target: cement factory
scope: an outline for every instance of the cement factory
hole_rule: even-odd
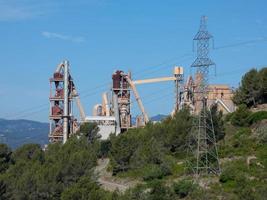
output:
[[[99,132],[103,139],[107,139],[110,133],[120,134],[131,128],[141,127],[149,122],[149,118],[137,89],[135,85],[146,84],[150,84],[165,81],[171,81],[174,85],[174,90],[175,104],[171,115],[185,106],[189,107],[192,114],[196,114],[200,112],[201,108],[201,100],[197,92],[198,90],[198,84],[201,78],[199,74],[196,74],[195,77],[189,76],[184,82],[184,71],[183,67],[174,67],[172,76],[155,78],[140,80],[132,80],[131,74],[118,70],[111,77],[113,82],[111,91],[102,94],[102,104],[96,104],[93,108],[92,116],[87,116],[81,103],[79,95],[75,87],[74,81],[69,71],[70,66],[68,61],[64,61],[59,64],[50,81],[50,131],[49,136],[50,142],[57,142],[59,141],[66,142],[67,138],[76,133],[79,129],[79,124],[86,122],[92,122],[97,123],[100,131]],[[217,85],[209,85],[207,100],[208,105],[210,106],[215,103],[218,104],[218,108],[224,113],[233,112],[235,108],[231,98],[233,93],[229,86],[216,84]],[[131,97],[133,95],[139,107],[141,114],[137,117],[135,125],[132,123],[131,106],[132,102]],[[74,100],[80,113],[79,121],[73,114],[73,106]]]
[[[49,116],[50,122],[49,140],[51,143],[58,142],[65,143],[69,137],[73,135],[78,131],[81,123],[92,122],[97,124],[99,128],[99,133],[102,139],[107,139],[111,133],[120,134],[132,128],[141,127],[145,126],[150,120],[142,101],[142,98],[139,94],[136,86],[143,84],[150,84],[167,81],[172,82],[174,87],[173,91],[173,96],[175,100],[173,111],[169,114],[173,116],[175,112],[180,110],[187,105],[191,113],[196,115],[201,111],[203,100],[201,91],[203,80],[203,74],[197,70],[194,76],[184,77],[184,68],[180,66],[174,66],[173,73],[166,77],[151,77],[150,79],[138,80],[133,80],[130,72],[125,72],[117,69],[111,76],[112,86],[111,90],[102,94],[102,102],[95,105],[91,116],[86,114],[82,105],[78,91],[76,89],[74,80],[70,73],[70,66],[69,61],[65,60],[58,65],[50,80],[50,112]],[[233,112],[235,108],[231,99],[233,95],[233,91],[228,85],[222,84],[207,85],[206,105],[209,107],[214,104],[218,104],[218,109],[225,113]],[[136,119],[133,125],[131,105],[135,100],[140,110],[140,114]],[[80,116],[79,118],[73,114],[73,108],[74,100],[78,109]]]

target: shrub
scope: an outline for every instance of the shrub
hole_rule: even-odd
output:
[[[224,167],[219,179],[219,181],[223,184],[224,188],[228,191],[230,190],[231,191],[237,188],[238,185],[246,180],[247,167],[244,160],[236,160],[238,161],[233,161],[228,164]]]
[[[146,167],[145,165],[143,172],[144,172],[143,179],[145,181],[149,181],[155,179],[159,179],[163,178],[164,174],[164,172],[159,165],[147,165]]]
[[[232,169],[228,168],[224,169],[226,170],[222,170],[224,171],[221,173],[219,181],[222,183],[226,183],[226,182],[235,180],[236,175],[237,174],[233,173]]]
[[[150,190],[148,194],[147,198],[141,198],[139,199],[152,200],[172,200],[174,199],[173,195],[174,195],[168,186],[165,185],[163,181],[157,180],[155,180],[149,184],[151,189]],[[131,198],[134,199],[138,199],[136,198]]]
[[[245,104],[241,104],[243,105],[240,105],[236,111],[232,114],[231,120],[230,120],[233,125],[238,126],[247,126],[248,124],[248,117],[249,117],[251,112],[250,112]]]
[[[265,144],[267,143],[267,124],[266,126],[262,125],[264,126],[261,126],[256,129],[256,134],[257,132],[258,138],[260,143]]]
[[[236,132],[234,136],[232,141],[231,142],[232,147],[234,147],[235,156],[236,155],[244,155],[250,152],[254,149],[256,144],[255,141],[251,136],[251,129],[247,128],[242,128]]]
[[[247,120],[249,124],[253,124],[260,121],[264,119],[267,119],[267,111],[261,111],[253,113],[248,116]]]
[[[167,176],[172,174],[171,168],[169,164],[170,163],[163,162],[160,166],[163,176]]]
[[[36,144],[26,144],[22,146],[15,150],[11,156],[11,157],[14,162],[23,161],[36,161],[43,162],[44,160],[44,152],[42,150],[40,145]]]
[[[111,143],[110,140],[102,140],[104,141],[100,141],[100,148],[99,157],[107,157],[109,152],[110,152],[111,147]]]
[[[65,189],[61,196],[61,199],[64,200],[84,200],[88,199],[93,200],[106,199],[110,199],[109,196],[110,196],[109,192],[105,191],[102,190],[96,183],[91,180],[91,177],[84,176],[76,183]]]
[[[232,117],[234,113],[230,113],[226,114],[224,120],[225,118],[225,122],[230,122]]]
[[[178,182],[177,182],[173,184],[173,188],[175,193],[181,198],[185,198],[188,194],[194,190],[196,186],[194,185],[192,181],[187,180],[183,180]]]
[[[215,105],[212,105],[210,110],[211,112],[212,119],[216,141],[222,140],[224,138],[225,134],[225,129],[224,124],[223,115],[222,111],[218,111],[218,107],[217,104],[213,104]],[[208,120],[208,122],[211,127],[211,121],[209,122]]]
[[[4,172],[8,167],[10,163],[11,153],[12,153],[10,148],[5,144],[0,144],[0,173]]]

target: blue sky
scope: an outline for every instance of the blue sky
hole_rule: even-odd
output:
[[[267,39],[267,2],[263,0],[226,0],[222,1],[210,0],[195,1],[191,0],[137,0],[133,1],[119,0],[77,0],[73,1],[53,0],[40,1],[36,0],[0,0],[0,60],[1,64],[0,83],[0,118],[16,119],[21,118],[43,121],[48,121],[48,109],[49,79],[58,63],[67,58],[71,65],[71,72],[81,96],[81,100],[89,116],[93,105],[101,101],[101,92],[109,90],[112,72],[116,69],[131,70],[134,78],[137,79],[170,75],[174,65],[185,66],[186,74],[190,74],[190,65],[194,60],[196,52],[192,52],[192,40],[198,29],[201,15],[208,15],[208,28],[214,37],[214,44],[215,48],[211,53],[211,58],[217,65],[217,77],[214,76],[214,70],[211,70],[211,83],[225,83],[236,87],[243,73],[253,67],[260,68],[267,65],[266,57]],[[170,112],[173,106],[173,83],[162,83],[150,85],[138,86],[138,89],[150,116],[161,113],[165,114]],[[140,113],[135,103],[132,110],[134,115]]]

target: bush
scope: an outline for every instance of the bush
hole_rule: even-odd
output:
[[[147,165],[146,167],[145,165],[143,172],[144,172],[143,179],[145,181],[150,181],[154,179],[162,179],[166,174],[165,175],[165,170],[162,169],[161,166],[157,165]]]
[[[11,154],[12,153],[10,148],[5,144],[0,144],[0,173],[4,172],[9,166],[10,162]]]
[[[182,181],[174,183],[173,186],[174,192],[181,198],[186,198],[184,197],[188,196],[188,194],[194,190],[196,186],[194,185],[192,181],[186,180],[182,180]]]
[[[149,193],[147,198],[144,198],[144,200],[173,200],[174,198],[173,193],[170,188],[171,187],[166,186],[164,182],[159,180],[155,180],[149,184],[151,189]],[[143,198],[139,199],[141,200],[141,199],[143,200]],[[134,197],[133,199],[135,199]]]
[[[88,140],[90,143],[94,143],[97,139],[101,138],[101,135],[99,135],[99,129],[96,123],[91,123],[88,122],[81,124],[80,129],[78,133],[78,134],[86,136]]]
[[[259,126],[256,130],[256,133],[260,143],[265,144],[267,143],[267,125],[261,125],[263,126]]]
[[[104,141],[100,141],[100,148],[99,157],[107,157],[110,151],[111,147],[111,141],[109,140],[102,140]]]
[[[226,123],[227,122],[231,122],[231,119],[234,113],[230,113],[226,114],[224,119]]]
[[[11,157],[13,162],[24,161],[36,161],[43,162],[44,160],[44,152],[42,150],[40,145],[38,144],[26,144],[22,146],[14,151]]]
[[[236,154],[234,155],[244,155],[252,151],[256,148],[257,143],[255,141],[251,136],[251,129],[247,128],[241,128],[241,129],[237,131],[233,137],[233,140],[231,141],[231,145],[234,149],[231,150]]]
[[[233,161],[223,168],[223,170],[220,176],[219,180],[223,185],[224,189],[226,189],[226,191],[231,191],[237,188],[238,185],[240,185],[240,183],[246,180],[245,176],[246,178],[247,167],[244,160],[238,160],[237,161]]]
[[[264,119],[267,119],[267,111],[260,111],[258,112],[252,113],[248,116],[247,120],[250,125],[260,121]]]
[[[169,163],[165,162],[163,162],[160,166],[162,173],[164,176],[167,176],[172,174],[171,167]]]
[[[86,200],[88,199],[92,200],[109,199],[110,193],[100,188],[96,183],[91,180],[91,177],[84,176],[76,183],[75,183],[69,187],[62,193],[61,198],[63,200]]]
[[[233,169],[227,168],[225,169],[224,169],[220,176],[219,182],[220,181],[221,183],[225,183],[229,181],[234,181],[236,177],[235,171],[234,173],[232,170]]]
[[[50,144],[44,153],[39,145],[35,144],[27,144],[15,150],[11,155],[12,164],[10,163],[7,170],[0,174],[0,199],[59,199],[63,191],[79,182],[80,178],[87,175],[91,178],[90,172],[96,164],[96,149],[93,144],[89,143],[86,137],[82,135],[79,139],[75,137],[71,137],[64,145],[60,144]],[[5,152],[3,155],[7,155],[9,151],[4,148]],[[87,187],[85,192],[88,192]],[[2,167],[1,162],[0,165]]]
[[[223,115],[222,111],[218,111],[218,107],[217,104],[213,104],[215,105],[211,106],[211,113],[213,125],[216,139],[216,141],[222,140],[223,139],[225,135],[225,131],[224,124]],[[211,124],[210,125],[211,127]]]
[[[232,115],[230,120],[233,125],[238,126],[247,126],[248,124],[248,117],[250,116],[251,112],[250,112],[245,104],[241,104],[243,105],[240,105],[237,109]]]

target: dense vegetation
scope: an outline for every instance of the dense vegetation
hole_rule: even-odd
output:
[[[81,182],[84,188],[79,188],[79,190],[84,190],[89,188],[93,188],[93,195],[90,191],[90,195],[97,196],[101,191],[97,185],[91,180],[92,169],[96,164],[96,149],[94,145],[89,145],[85,139],[76,139],[74,138],[69,140],[67,144],[62,146],[58,144],[50,145],[47,151],[43,152],[39,145],[31,144],[24,145],[16,150],[12,153],[4,144],[0,146],[1,165],[0,188],[0,199],[61,199],[73,199],[68,197]],[[101,192],[103,197],[105,193]]]
[[[255,69],[253,69],[246,73],[242,78],[240,86],[236,91],[233,100],[236,105],[244,104],[248,107],[256,106],[256,105],[260,104],[267,103],[267,68],[262,68],[262,69],[258,71]]]
[[[174,119],[168,118],[162,123],[148,124],[145,128],[133,129],[128,131],[127,134],[123,134],[118,137],[112,136],[110,140],[111,141],[110,156],[112,162],[113,173],[126,172],[131,171],[132,173],[136,173],[143,177],[144,181],[155,178],[161,178],[172,173],[172,168],[175,161],[172,155],[178,155],[176,154],[184,155],[186,152],[186,142],[185,144],[187,134],[190,130],[192,123],[190,113],[186,109],[174,115]],[[179,123],[175,122],[179,121]]]
[[[24,145],[14,151],[4,144],[0,144],[0,199],[22,199],[29,200],[33,199],[94,200],[162,200],[189,199],[248,199],[266,199],[267,191],[267,111],[252,112],[249,107],[265,101],[263,96],[266,92],[266,87],[257,100],[255,97],[252,102],[242,101],[235,112],[224,116],[214,105],[211,109],[219,150],[222,170],[221,176],[202,177],[197,184],[185,168],[185,161],[187,157],[187,142],[192,123],[193,117],[187,109],[177,112],[174,117],[169,117],[160,123],[150,123],[144,128],[132,129],[125,133],[117,136],[111,135],[109,140],[99,141],[98,130],[96,124],[84,124],[81,128],[79,136],[70,138],[66,144],[53,144],[48,146],[47,150],[43,151],[39,145],[33,144]],[[98,158],[109,157],[110,161],[109,169],[115,177],[137,180],[141,183],[123,193],[118,191],[110,192],[104,191],[97,181],[93,171]],[[242,83],[246,82],[248,75],[244,75]],[[263,69],[256,74],[265,73]],[[245,88],[244,83],[238,90]]]

